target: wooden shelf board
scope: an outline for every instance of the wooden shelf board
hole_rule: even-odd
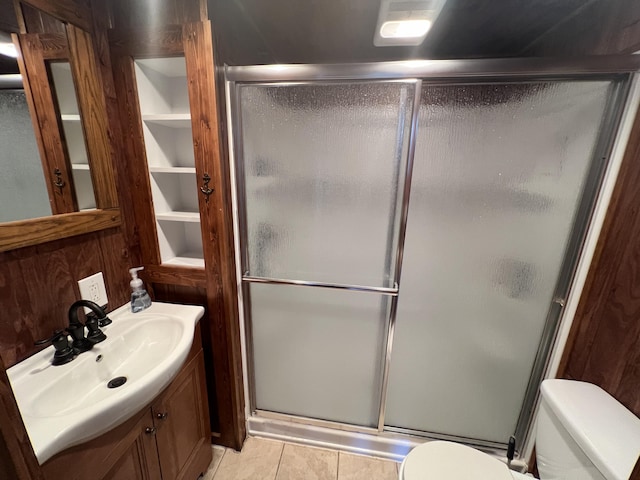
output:
[[[204,267],[204,260],[201,253],[193,253],[185,252],[182,256],[177,256],[173,258],[163,262],[164,265],[176,265],[185,266],[200,267]]]
[[[160,125],[172,128],[191,128],[191,118],[189,113],[177,113],[175,114],[145,114],[141,117],[145,123]]]
[[[157,173],[178,174],[195,174],[196,172],[195,167],[170,167],[150,166],[149,169],[151,173]]]
[[[170,211],[172,212],[156,213],[156,219],[159,221],[165,221],[188,222],[200,222],[200,216],[198,212],[176,211]]]

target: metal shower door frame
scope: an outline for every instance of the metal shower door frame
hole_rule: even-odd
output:
[[[540,59],[454,60],[387,62],[370,64],[328,65],[283,65],[227,66],[225,72],[231,122],[229,136],[235,175],[236,224],[240,248],[238,253],[242,277],[242,289],[250,413],[264,417],[356,432],[452,439],[491,449],[506,449],[507,438],[504,444],[474,439],[460,438],[428,432],[385,426],[386,401],[403,257],[422,84],[511,83],[541,81],[574,81],[600,79],[612,81],[613,86],[594,154],[589,163],[587,180],[582,191],[556,286],[514,434],[520,439],[528,438],[539,384],[545,372],[565,302],[571,287],[591,218],[628,97],[633,76],[640,68],[640,56],[613,56],[582,59]],[[246,220],[240,102],[240,86],[245,85],[306,85],[396,81],[416,82],[413,103],[395,263],[395,284],[393,288],[382,288],[254,277],[247,273]],[[392,296],[384,343],[385,347],[377,428],[367,427],[257,410],[253,361],[249,287],[252,282],[298,285],[310,287],[333,288],[375,293]]]

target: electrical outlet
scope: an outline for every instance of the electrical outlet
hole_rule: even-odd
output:
[[[102,271],[78,281],[81,298],[87,300],[93,301],[101,307],[107,305],[108,301]],[[85,307],[85,313],[89,313],[91,310]]]

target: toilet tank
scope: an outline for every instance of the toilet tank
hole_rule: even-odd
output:
[[[640,453],[640,419],[602,389],[590,383],[557,379],[543,381],[541,388],[541,404],[537,427],[536,442],[537,465],[541,480],[628,480]]]

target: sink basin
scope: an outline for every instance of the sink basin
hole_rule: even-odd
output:
[[[6,370],[27,431],[38,461],[41,465],[58,452],[97,437],[124,422],[151,402],[175,377],[182,366],[192,345],[195,325],[204,313],[203,307],[160,303],[156,302],[143,312],[132,314],[128,304],[108,314],[114,323],[102,328],[108,338],[66,365],[51,366],[54,349],[50,347]]]

